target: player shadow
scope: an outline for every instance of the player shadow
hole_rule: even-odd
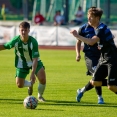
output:
[[[7,103],[18,104],[22,104],[23,103],[23,99],[14,99],[2,98],[4,99],[0,99],[0,103]]]
[[[58,109],[52,109],[54,108],[50,109],[52,108],[47,109],[37,108],[34,110],[39,110],[43,111],[47,110],[48,111],[64,111],[66,110]]]
[[[110,102],[103,104],[99,104],[92,102],[85,102],[83,101],[79,103],[75,101],[68,101],[54,100],[46,100],[46,102],[39,102],[39,105],[47,105],[62,106],[86,106],[101,107],[113,107],[117,108],[117,104],[115,103],[108,103]],[[14,99],[2,98],[4,99],[0,99],[0,102],[1,104],[4,103],[19,104],[22,104],[23,103],[23,99]],[[44,109],[38,109],[41,110],[46,110]],[[60,111],[64,111],[62,110],[57,110]],[[55,111],[57,111],[56,108]],[[51,110],[50,108],[49,110]]]
[[[115,103],[111,103],[99,104],[92,102],[81,102],[79,103],[75,101],[67,101],[53,100],[46,100],[46,102],[44,103],[38,103],[44,105],[48,105],[61,106],[87,106],[100,107],[113,107],[117,108],[117,104]]]

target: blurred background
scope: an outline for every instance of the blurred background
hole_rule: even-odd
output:
[[[66,24],[71,20],[74,19],[74,15],[77,11],[78,6],[80,6],[82,7],[85,14],[84,17],[84,22],[86,21],[87,9],[92,6],[96,6],[102,8],[104,12],[102,19],[103,21],[104,22],[108,24],[115,25],[117,22],[117,0],[0,0],[0,10],[2,9],[2,5],[5,4],[6,19],[4,20],[9,21],[15,21],[26,20],[33,21],[33,19],[37,11],[39,11],[45,18],[47,20],[45,21],[49,23],[53,22],[53,18],[57,10],[60,10],[62,14],[63,15],[65,16],[65,20]],[[2,22],[2,18],[0,14],[0,19]]]
[[[117,46],[117,0],[0,0],[0,12],[1,10],[0,17],[0,43],[8,42],[10,39],[19,34],[19,31],[18,26],[20,22],[25,20],[31,23],[30,35],[36,38],[39,44],[40,45],[69,46],[75,46],[76,41],[72,35],[70,34],[70,30],[74,29],[78,30],[79,26],[86,22],[87,22],[87,11],[91,6],[95,6],[99,8],[103,9],[104,12],[101,20],[108,25],[112,32],[115,37],[115,42]],[[72,23],[75,18],[78,11],[79,5],[82,9],[83,15],[83,19],[80,25],[74,24]],[[55,17],[58,17],[59,21],[61,19],[65,21],[58,25],[57,25],[55,21]],[[38,23],[34,23],[36,18],[36,22],[39,21],[40,17],[43,21],[44,22]],[[57,15],[59,10],[59,17],[55,14],[57,13]],[[35,16],[37,15],[37,12],[39,16]]]

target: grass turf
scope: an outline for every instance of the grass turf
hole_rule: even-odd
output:
[[[85,75],[86,69],[83,54],[81,52],[82,58],[80,62],[76,62],[75,59],[75,50],[45,50],[41,49],[40,51],[41,59],[42,60],[44,64],[46,69],[47,81],[46,89],[44,95],[45,100],[46,98],[46,102],[42,103],[39,102],[37,108],[33,110],[23,108],[23,101],[24,99],[27,95],[27,88],[24,88],[20,89],[16,87],[14,75],[15,76],[14,58],[14,54],[13,49],[11,50],[0,51],[0,62],[1,60],[0,67],[0,117],[103,117],[111,117],[109,116],[116,117],[117,115],[117,96],[113,93],[106,88],[108,87],[103,87],[103,96],[105,101],[105,105],[98,105],[97,102],[97,96],[95,90],[96,89],[93,89],[85,93],[80,103],[77,103],[75,97],[76,99],[76,91],[77,89],[82,87],[89,81],[91,77]],[[34,86],[34,91],[33,96],[37,97],[37,90],[38,82],[36,82]],[[26,78],[29,79],[29,76]]]

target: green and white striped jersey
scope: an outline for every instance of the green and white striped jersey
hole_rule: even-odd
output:
[[[28,68],[32,67],[32,61],[33,63],[32,59],[35,58],[39,58],[40,54],[39,56],[38,45],[38,43],[36,39],[31,36],[29,36],[28,42],[26,44],[22,42],[21,37],[20,39],[20,34],[19,36],[15,36],[11,41],[5,44],[4,43],[4,47],[7,49],[10,49],[14,47],[15,49],[15,67],[20,68]],[[38,60],[39,62],[39,59]]]

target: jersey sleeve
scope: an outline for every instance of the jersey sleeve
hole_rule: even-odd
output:
[[[113,36],[109,28],[107,28],[107,26],[102,27],[104,28],[98,28],[100,29],[96,30],[96,35],[102,40],[108,41],[114,38],[113,37]]]
[[[82,35],[81,28],[81,26],[78,31],[78,34],[81,35]]]
[[[32,58],[36,58],[40,56],[39,54],[38,47],[38,41],[37,43],[36,39],[34,39],[33,44],[32,54]]]
[[[5,43],[4,46],[5,49],[9,49],[13,48],[18,37],[17,35],[16,37],[12,38],[9,42]]]

